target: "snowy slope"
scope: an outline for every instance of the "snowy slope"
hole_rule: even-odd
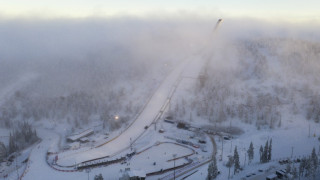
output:
[[[60,165],[67,166],[74,165],[74,162],[81,162],[100,157],[107,156],[111,156],[129,147],[130,143],[130,139],[133,141],[137,139],[145,130],[144,127],[146,126],[150,126],[156,116],[167,99],[167,98],[172,90],[173,86],[178,79],[180,75],[183,71],[188,61],[184,61],[168,75],[154,94],[146,105],[145,109],[143,111],[130,127],[123,132],[122,134],[112,141],[101,147],[95,148],[80,154],[72,155],[59,160],[57,163]]]

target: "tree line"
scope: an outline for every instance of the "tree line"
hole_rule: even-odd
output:
[[[60,121],[65,120],[70,124],[77,128],[81,126],[86,125],[90,122],[92,116],[98,115],[105,126],[112,130],[119,128],[122,123],[126,123],[129,119],[137,113],[142,106],[142,103],[135,103],[126,100],[128,93],[123,89],[116,92],[114,91],[110,92],[110,96],[107,96],[105,99],[85,92],[75,92],[64,96],[52,97],[30,97],[24,92],[18,92],[0,108],[0,124],[2,124],[8,128],[13,128],[16,122],[25,121],[36,121],[49,120]],[[110,122],[112,116],[113,116],[118,112],[122,112],[120,121],[115,122]]]
[[[16,128],[14,128],[12,132],[10,132],[8,149],[8,153],[10,154],[16,152],[25,148],[31,145],[37,141],[39,139],[37,135],[37,131],[27,122],[22,122],[24,123],[19,123]]]
[[[225,51],[221,54],[217,51],[218,56],[208,60],[199,74],[194,84],[194,88],[187,91],[188,95],[176,100],[171,106],[171,112],[177,119],[188,120],[193,120],[195,116],[207,120],[212,123],[219,123],[227,121],[238,120],[250,124],[254,124],[258,129],[263,128],[276,128],[282,126],[283,109],[289,107],[290,112],[294,114],[302,114],[308,119],[320,122],[320,96],[316,87],[320,86],[320,81],[316,78],[320,76],[320,72],[315,68],[319,66],[319,54],[320,44],[312,42],[300,40],[272,38],[268,39],[248,40],[237,42],[237,46],[231,45],[227,48],[234,48],[238,52],[237,61],[234,62],[228,58]],[[217,58],[226,61],[230,61],[237,66],[233,68],[224,66],[220,67],[216,62]],[[285,49],[285,51],[279,51],[276,47],[280,47],[276,44],[284,44],[284,47],[292,46],[292,49]],[[289,78],[287,82],[281,84],[277,83],[279,78],[285,80]],[[275,70],[274,65],[281,66],[281,71]],[[308,81],[294,81],[302,78]]]

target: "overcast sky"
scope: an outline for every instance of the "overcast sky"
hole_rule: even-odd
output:
[[[40,18],[78,18],[96,16],[103,17],[126,16],[151,17],[181,16],[186,15],[195,14],[206,17],[215,17],[219,16],[224,17],[241,17],[261,18],[271,20],[288,20],[292,22],[309,21],[315,21],[319,22],[320,18],[320,0],[270,0],[266,1],[248,0],[0,0],[0,17],[5,18],[37,17]]]

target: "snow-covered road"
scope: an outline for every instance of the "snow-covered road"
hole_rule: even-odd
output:
[[[179,78],[185,67],[188,64],[189,60],[185,60],[176,67],[165,79],[160,86],[156,91],[147,104],[142,112],[132,125],[125,130],[122,134],[112,141],[108,143],[103,146],[86,151],[82,153],[75,154],[61,158],[60,157],[57,163],[60,165],[66,166],[70,166],[74,165],[74,162],[81,162],[105,156],[111,156],[122,150],[123,150],[129,147],[131,141],[135,140],[145,131],[144,126],[150,126],[153,121],[166,101],[176,82]]]
[[[33,149],[29,158],[29,167],[27,167],[24,177],[21,178],[24,180],[40,180],[47,179],[45,180],[68,179],[85,179],[85,175],[86,174],[77,172],[73,173],[66,173],[57,171],[53,169],[47,164],[46,159],[46,154],[48,150],[48,149],[53,148],[58,146],[59,139],[59,135],[49,130],[45,129],[37,129],[38,136],[42,138],[42,140],[40,144],[39,144]]]

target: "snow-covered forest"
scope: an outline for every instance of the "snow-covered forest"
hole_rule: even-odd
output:
[[[198,35],[190,30],[191,24],[181,23],[181,27],[174,23],[169,26],[165,23],[145,23],[135,20],[122,20],[106,21],[100,20],[77,22],[71,21],[41,22],[10,22],[1,24],[1,39],[7,43],[0,43],[1,62],[0,81],[8,89],[2,89],[0,115],[0,125],[10,128],[20,121],[49,121],[57,123],[66,121],[71,125],[77,127],[85,127],[92,120],[101,120],[112,130],[119,128],[121,124],[125,124],[136,115],[164,78],[181,59],[186,56],[185,52],[194,48],[199,42]],[[107,122],[115,115],[121,116],[120,122]],[[22,82],[18,85],[12,83],[18,80]],[[32,46],[23,46],[32,42]],[[23,27],[24,31],[20,31]]]
[[[281,120],[283,115],[290,114],[300,114],[309,120],[319,123],[320,113],[319,99],[320,79],[320,73],[318,70],[320,66],[320,44],[316,41],[288,38],[253,38],[244,40],[240,39],[233,42],[225,42],[222,47],[212,49],[213,53],[207,57],[206,64],[199,75],[198,80],[194,82],[194,88],[186,92],[187,94],[182,97],[178,97],[175,104],[173,104],[171,110],[176,114],[178,119],[189,121],[197,116],[207,120],[211,123],[219,123],[235,119],[250,124],[255,124],[257,128],[268,127],[272,129],[281,126]]]

